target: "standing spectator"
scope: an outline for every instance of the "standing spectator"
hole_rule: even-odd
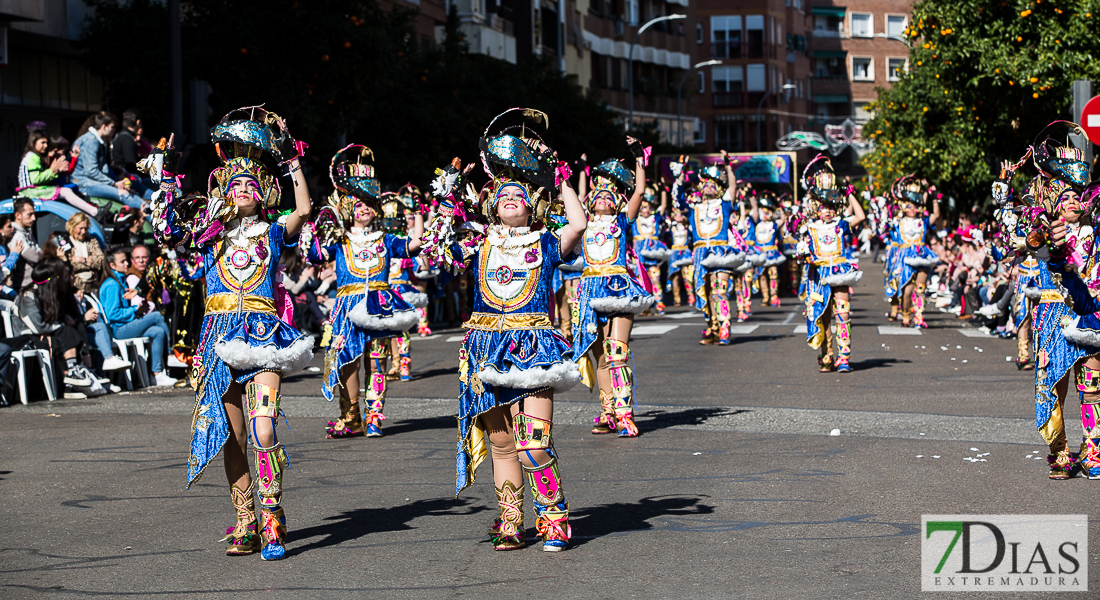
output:
[[[141,244],[155,242],[150,233],[145,231],[145,220],[141,219],[138,210],[124,207],[116,215],[114,231],[111,238],[110,245],[128,246],[132,247]]]
[[[36,220],[36,215],[33,201],[26,198],[15,198],[13,205],[14,222],[13,220],[14,232],[8,247],[11,251],[15,246],[21,244],[22,248],[18,253],[20,257],[11,271],[11,275],[14,288],[21,290],[32,284],[31,273],[41,257],[41,249],[35,240],[32,229]]]
[[[123,175],[137,175],[136,164],[139,158],[137,139],[138,131],[141,127],[140,113],[135,109],[128,109],[123,113],[122,122],[122,129],[115,137],[111,145],[111,164]]]
[[[132,289],[138,292],[137,296],[130,302],[136,307],[142,303],[149,303],[151,294],[151,287],[146,277],[146,273],[150,262],[150,252],[146,246],[139,244],[133,247],[130,252],[130,266],[126,273],[124,284],[127,289]],[[149,309],[155,311],[156,305],[151,303]]]
[[[82,198],[70,187],[66,186],[62,178],[72,170],[73,164],[68,155],[68,141],[60,136],[55,136],[51,141],[43,130],[33,130],[29,135],[19,169],[17,195],[47,201],[51,201],[61,198],[71,205],[93,216],[99,216],[99,209]]]
[[[121,339],[148,337],[152,339],[151,366],[157,386],[171,386],[176,383],[176,379],[169,377],[164,369],[164,365],[168,334],[163,315],[155,310],[150,310],[151,304],[144,302],[135,307],[130,303],[137,295],[137,291],[125,289],[122,280],[129,267],[129,261],[124,250],[114,249],[108,253],[108,273],[100,288],[99,298],[104,312],[102,316],[106,321],[114,338]]]
[[[78,152],[76,165],[73,175],[73,180],[86,195],[120,201],[135,209],[143,210],[147,206],[145,200],[150,200],[153,192],[140,183],[133,183],[127,178],[116,179],[111,173],[108,161],[109,150],[107,145],[114,136],[116,128],[115,117],[110,113],[102,111],[92,116],[88,121],[90,127],[75,141],[75,148]]]
[[[11,215],[2,215],[0,219],[0,298],[7,300],[13,300],[18,292],[8,285],[8,281],[15,266],[20,257],[19,252],[26,246],[22,241],[14,242],[12,238],[14,234],[13,219]]]
[[[88,217],[81,213],[76,213],[66,222],[66,230],[69,234],[73,250],[70,257],[75,279],[74,286],[85,294],[95,293],[100,283],[100,275],[105,263],[104,255],[98,241],[88,233],[90,222]]]

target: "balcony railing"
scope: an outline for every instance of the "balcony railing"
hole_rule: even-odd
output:
[[[715,92],[713,95],[713,106],[715,107],[738,108],[744,106],[744,94],[741,92]]]
[[[742,53],[740,41],[727,41],[723,42],[716,42],[712,43],[711,54],[711,59],[740,59]]]

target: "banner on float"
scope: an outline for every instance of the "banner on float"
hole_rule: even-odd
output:
[[[776,152],[774,153],[753,153],[729,154],[730,158],[735,161],[734,170],[738,180],[750,183],[767,183],[792,185],[797,179],[796,154],[788,152]],[[691,155],[687,161],[693,170],[715,164],[722,165],[722,155],[714,154]],[[660,175],[671,181],[674,177],[670,166],[672,162],[679,160],[679,156],[669,155],[658,156]]]

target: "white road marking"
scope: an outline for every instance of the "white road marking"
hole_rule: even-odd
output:
[[[782,325],[786,325],[790,324],[793,320],[797,313],[796,311],[791,311],[793,312],[790,312],[782,323]]]
[[[445,342],[451,343],[456,342],[462,342],[465,337],[464,335],[457,335],[455,336],[451,336],[446,339]]]
[[[642,325],[638,326],[634,326],[631,331],[631,336],[662,335],[679,327],[678,325]]]
[[[974,328],[960,328],[955,331],[957,331],[964,336],[972,338],[985,338],[990,337],[988,334]]]
[[[736,325],[731,325],[730,330],[731,334],[741,335],[754,333],[753,332],[758,329],[759,325],[747,325],[740,324]]]
[[[804,334],[808,333],[806,325],[798,325],[800,326],[796,326],[792,333],[797,334]]]
[[[878,326],[878,333],[881,335],[922,335],[920,329],[906,327],[890,326]]]
[[[420,336],[410,336],[410,340],[430,340],[439,338],[442,334],[434,334],[422,337]]]
[[[688,311],[690,312],[685,312],[673,314],[667,314],[665,318],[674,319],[701,318],[705,316],[702,312],[694,311]]]

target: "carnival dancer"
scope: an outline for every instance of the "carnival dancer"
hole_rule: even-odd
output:
[[[669,236],[672,244],[667,279],[667,289],[673,292],[674,305],[681,306],[681,290],[686,291],[687,305],[694,305],[692,254],[690,246],[691,236],[690,224],[684,211],[678,206],[673,206],[671,210],[672,215],[668,222]]]
[[[474,287],[473,314],[463,326],[468,330],[459,353],[459,424],[456,495],[473,482],[476,468],[488,456],[492,457],[494,483],[500,512],[489,533],[495,550],[510,550],[525,547],[522,479],[525,474],[533,499],[537,530],[542,538],[544,551],[566,550],[571,532],[552,430],[554,394],[578,383],[581,377],[567,342],[554,328],[547,314],[554,269],[568,260],[585,231],[586,215],[568,180],[569,170],[541,140],[529,122],[503,127],[516,117],[546,122],[546,114],[530,109],[511,109],[493,119],[480,142],[482,164],[491,179],[490,191],[482,203],[472,191],[466,194],[466,205],[454,195],[460,184],[459,161],[438,173],[432,193],[441,199],[440,218],[431,224],[425,253],[448,268],[472,272]],[[568,222],[552,231],[544,223],[555,195],[561,200]],[[455,237],[455,219],[463,217],[467,210],[478,210],[490,224],[486,229],[469,220]]]
[[[620,437],[633,437],[639,435],[634,420],[633,375],[630,366],[629,338],[635,316],[647,310],[657,299],[629,274],[627,236],[631,223],[637,218],[643,198],[643,188],[634,184],[645,182],[644,151],[637,139],[627,136],[627,142],[635,158],[634,174],[619,160],[610,159],[593,168],[591,186],[584,200],[589,216],[582,247],[586,266],[577,292],[577,318],[574,324],[573,354],[583,372],[590,375],[593,363],[596,369],[595,383],[590,377],[585,383],[599,388],[601,412],[594,420],[593,434],[617,432]],[[581,173],[582,188],[587,177]]]
[[[765,258],[756,246],[755,229],[749,218],[749,211],[746,207],[750,201],[749,197],[755,197],[755,190],[750,194],[750,188],[743,188],[738,191],[738,198],[735,207],[739,215],[733,222],[729,233],[731,246],[742,249],[746,260],[735,269],[735,274],[732,293],[736,296],[738,309],[738,322],[745,322],[752,315],[752,297],[756,274],[756,268],[762,265]]]
[[[820,154],[803,171],[803,186],[808,190],[804,202],[804,213],[816,216],[798,228],[802,239],[799,244],[800,253],[808,262],[807,275],[802,284],[806,307],[807,341],[811,348],[820,349],[819,365],[822,372],[836,371],[850,372],[850,286],[859,281],[862,275],[858,268],[858,261],[851,256],[851,228],[864,220],[864,213],[851,190],[851,186],[843,190],[837,189],[836,177],[829,159]],[[836,340],[837,350],[835,361],[831,353],[830,322],[836,317]],[[852,214],[844,219],[840,216],[846,205]]]
[[[796,236],[796,232],[792,233],[791,228],[792,217],[800,208],[798,204],[791,200],[789,194],[785,193],[780,197],[779,203],[783,221],[783,225],[780,229],[781,236],[780,247],[781,253],[789,259],[783,264],[786,270],[786,276],[789,286],[789,291],[792,295],[797,293],[800,287],[803,266],[797,258],[797,250],[798,240]]]
[[[413,295],[405,299],[416,308],[419,319],[417,327],[418,335],[424,337],[431,335],[430,321],[428,315],[428,281],[437,277],[439,273],[438,269],[434,269],[424,261],[419,259],[406,259],[401,262],[407,267],[411,266],[406,276],[408,282],[416,291],[403,287],[403,294],[423,294],[423,297]],[[422,215],[424,222],[428,222],[431,216],[430,206],[425,202],[425,197],[418,187],[409,182],[397,192],[405,206],[414,206]],[[405,212],[406,225],[405,232],[411,229],[415,217],[410,210]]]
[[[940,214],[939,197],[934,187],[929,187],[926,180],[918,180],[913,174],[897,179],[893,185],[893,197],[899,206],[900,217],[896,219],[890,233],[896,253],[893,259],[895,276],[893,284],[900,299],[900,314],[902,325],[907,327],[928,328],[923,316],[929,269],[940,262],[938,257],[926,243],[931,226],[938,222]],[[925,207],[930,196],[933,202],[931,218],[925,213]]]
[[[695,293],[695,307],[705,313],[708,324],[700,344],[730,344],[730,314],[729,299],[731,276],[734,270],[746,261],[744,249],[731,245],[730,231],[733,220],[733,202],[737,189],[737,182],[728,154],[722,150],[723,169],[714,164],[690,174],[683,160],[679,163],[673,163],[675,179],[672,196],[679,202],[685,203],[689,209],[693,244],[693,285]],[[687,190],[688,174],[694,178],[689,182],[693,189]]]
[[[764,280],[758,284],[762,295],[763,305],[780,306],[779,289],[779,275],[780,267],[788,258],[779,250],[785,221],[782,211],[777,211],[774,201],[770,195],[764,195],[758,199],[754,195],[750,215],[756,248],[763,256],[763,264],[757,268],[757,281]]]
[[[416,195],[388,192],[382,194],[381,200],[382,220],[382,229],[388,233],[404,238],[414,229],[419,210]],[[414,272],[417,266],[416,258],[390,260],[388,281],[391,289],[416,310],[418,317],[418,325],[425,322],[425,308],[428,303],[427,294],[414,284]],[[389,355],[392,364],[387,372],[387,380],[411,381],[411,340],[409,332],[405,331],[391,338],[389,345]]]
[[[316,263],[335,261],[337,281],[337,297],[325,326],[327,347],[322,393],[329,402],[338,393],[340,400],[340,418],[328,424],[327,433],[329,439],[360,436],[381,437],[387,386],[385,360],[389,353],[388,338],[401,334],[417,323],[418,317],[414,308],[389,286],[390,261],[412,258],[420,249],[423,219],[417,212],[407,239],[385,232],[380,224],[380,188],[373,166],[365,161],[374,159],[373,152],[365,146],[353,144],[339,150],[330,163],[330,179],[336,189],[318,215],[314,240],[309,250],[309,260]],[[366,417],[359,409],[360,367],[364,353],[370,351],[366,368],[370,380],[366,390]],[[384,222],[391,227],[395,221],[405,222],[403,216],[392,215]]]
[[[295,247],[312,207],[299,160],[306,145],[291,138],[283,119],[258,107],[246,107],[227,114],[211,132],[216,151],[223,164],[212,172],[207,198],[194,194],[180,199],[175,166],[179,155],[168,140],[140,165],[160,187],[152,203],[154,231],[161,242],[185,253],[201,253],[206,270],[205,314],[192,366],[197,399],[194,411],[188,473],[188,488],[196,482],[214,457],[225,447],[224,465],[237,520],[227,531],[228,555],[259,553],[266,561],[285,557],[286,520],[282,506],[282,473],[289,465],[287,455],[276,434],[282,376],[304,367],[312,358],[313,340],[279,318],[275,304],[277,263],[283,249]],[[282,224],[274,220],[281,192],[275,173],[278,166],[284,167],[293,180],[294,209]],[[246,451],[249,435],[255,448],[256,480],[250,474]],[[253,495],[259,494],[261,510],[258,532]]]
[[[1040,263],[1033,256],[1029,256],[1012,268],[1014,292],[1012,303],[1012,315],[1016,329],[1017,345],[1017,357],[1015,363],[1018,370],[1030,370],[1034,368],[1031,362],[1031,334],[1033,327],[1033,314],[1037,301],[1041,299],[1042,293],[1038,284],[1040,276]]]
[[[646,271],[644,276],[648,276],[657,299],[654,307],[658,315],[663,315],[665,311],[665,304],[662,299],[664,287],[661,280],[662,265],[668,262],[672,252],[665,243],[659,239],[665,225],[665,207],[652,185],[646,184],[642,203],[639,209],[638,215],[631,225],[634,249]]]

